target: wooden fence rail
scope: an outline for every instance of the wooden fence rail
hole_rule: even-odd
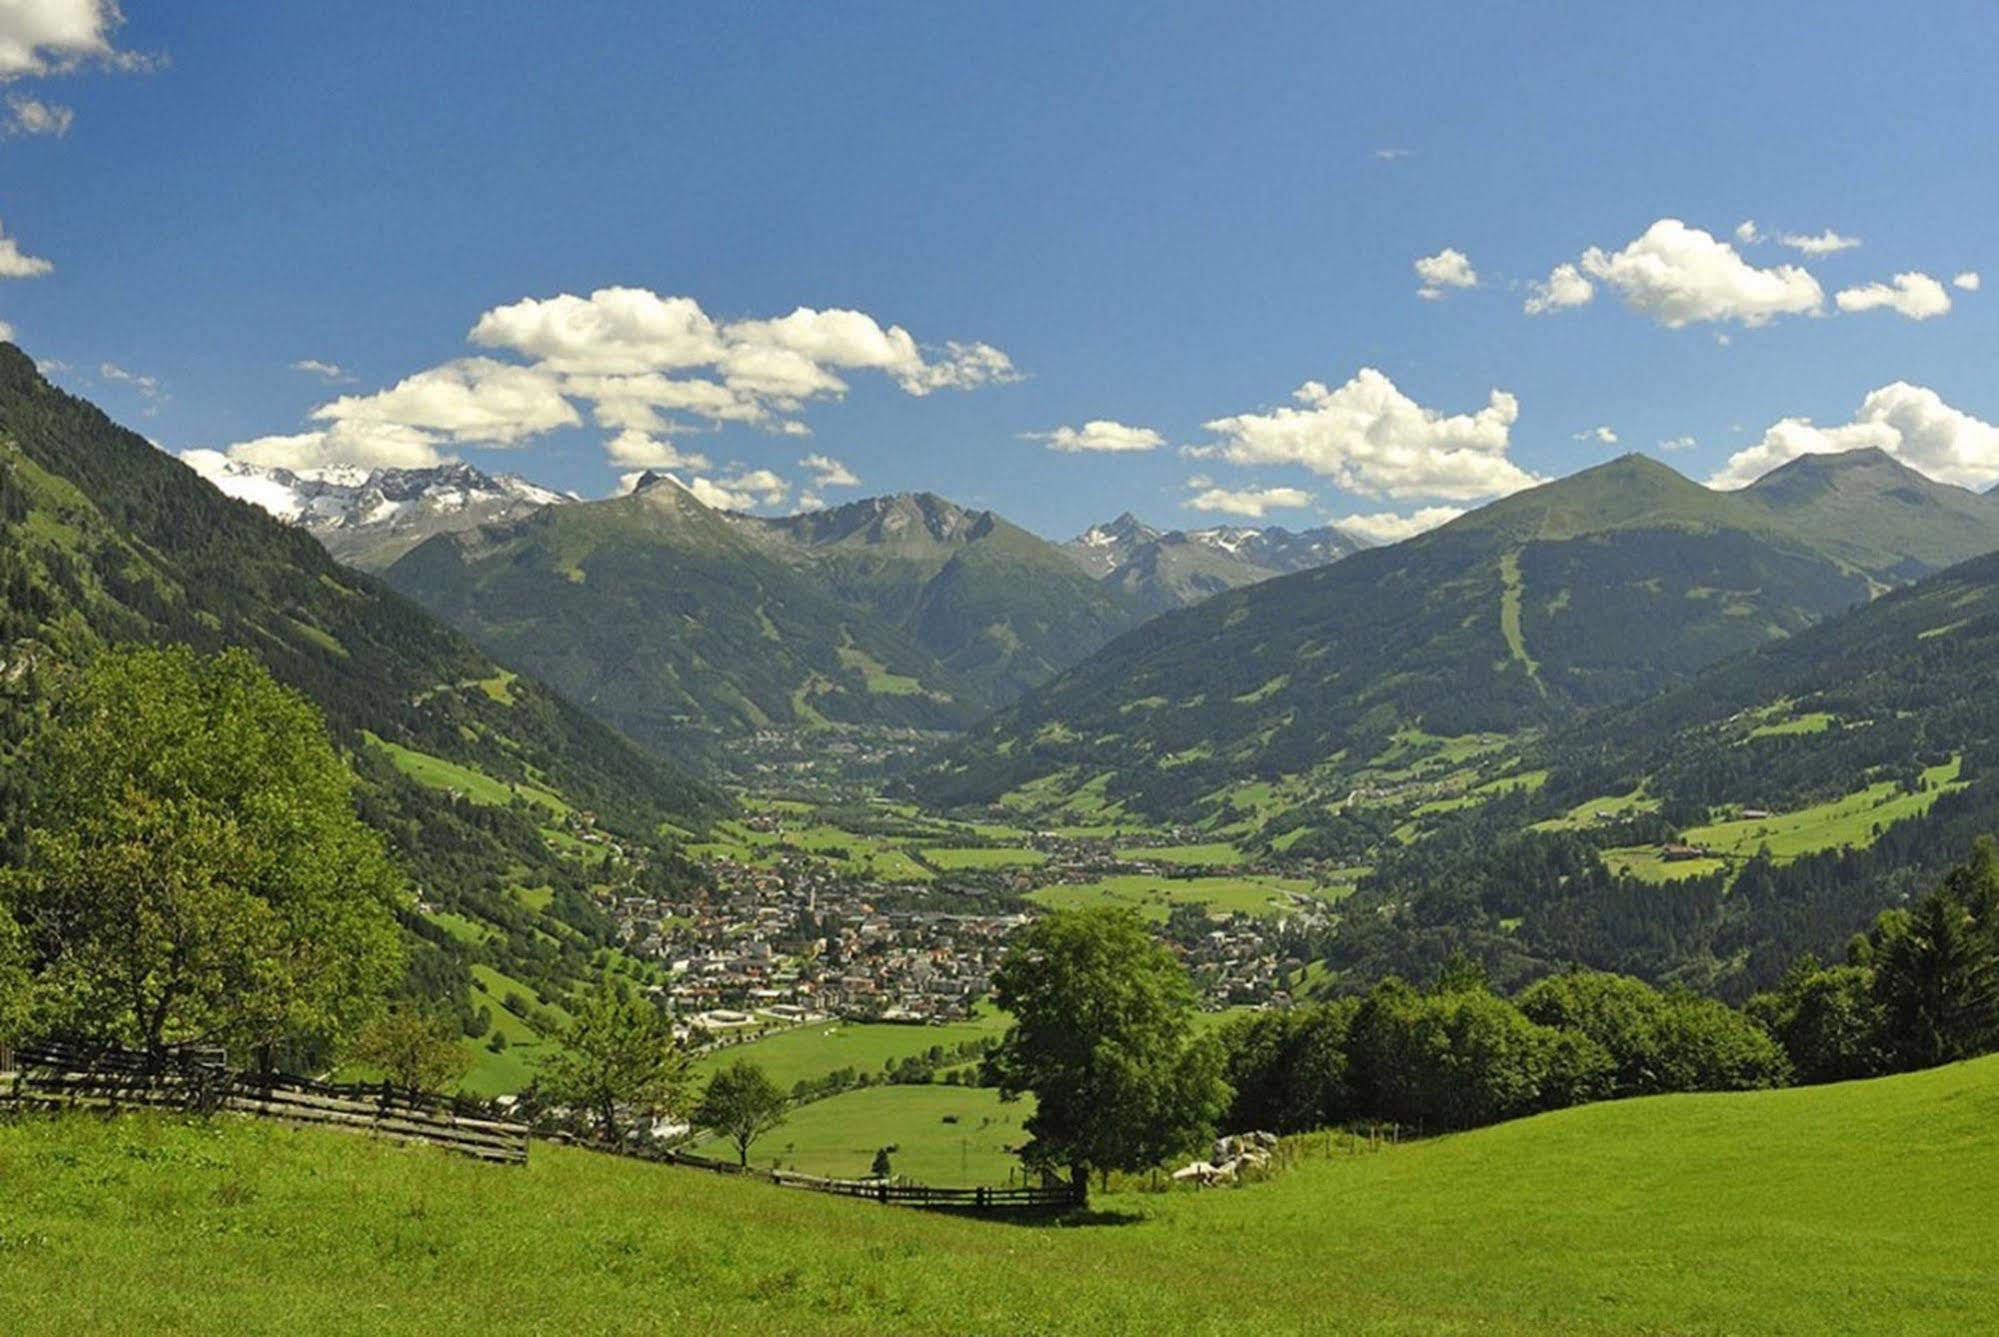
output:
[[[779,1186],[870,1200],[885,1204],[932,1208],[949,1208],[987,1212],[1050,1212],[1084,1205],[1086,1198],[1071,1185],[951,1187],[920,1185],[884,1180],[855,1180],[828,1178],[781,1170],[761,1171],[684,1152],[670,1150],[647,1158],[719,1173],[749,1175]]]
[[[302,1125],[338,1128],[409,1142],[429,1144],[496,1163],[526,1163],[530,1130],[524,1125],[459,1112],[452,1103],[417,1100],[383,1086],[339,1086],[261,1074],[235,1073],[207,1064],[174,1064],[161,1071],[148,1071],[130,1055],[94,1056],[96,1061],[83,1065],[74,1052],[23,1050],[16,1053],[16,1068],[0,1085],[0,1104],[32,1109],[155,1107],[209,1113],[223,1110]]]

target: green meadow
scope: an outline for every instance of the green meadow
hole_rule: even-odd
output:
[[[1999,1214],[1999,1057],[1881,1081],[1747,1094],[1674,1096],[1591,1106],[1373,1153],[1309,1159],[1269,1182],[1235,1189],[1101,1195],[1068,1226],[968,1220],[538,1144],[527,1167],[503,1168],[333,1132],[298,1131],[226,1117],[210,1122],[156,1115],[24,1117],[0,1128],[0,1284],[12,1332],[434,1333],[443,1330],[816,1333],[1742,1333],[1806,1335],[1989,1331],[1999,1308]]]
[[[1134,874],[1109,876],[1092,882],[1051,884],[1035,889],[1028,898],[1047,910],[1107,905],[1131,907],[1154,922],[1164,922],[1175,904],[1198,904],[1213,914],[1240,913],[1262,917],[1277,917],[1289,908],[1288,892],[1334,900],[1352,889],[1348,886],[1317,889],[1310,880],[1258,875],[1169,878]]]
[[[787,1090],[799,1081],[820,1079],[842,1068],[879,1073],[889,1061],[921,1055],[935,1045],[947,1049],[967,1041],[1000,1036],[1009,1019],[989,1006],[981,1008],[970,1021],[935,1025],[829,1022],[777,1031],[759,1039],[710,1051],[695,1058],[693,1072],[702,1077],[737,1060],[747,1059],[759,1065],[774,1082]]]
[[[996,1089],[932,1084],[870,1087],[794,1108],[783,1125],[764,1136],[751,1150],[751,1165],[840,1178],[866,1177],[878,1148],[894,1145],[891,1161],[894,1173],[910,1181],[932,1185],[971,1186],[1019,1182],[1019,1162],[1014,1150],[1028,1139],[1020,1123],[1034,1111],[1032,1098],[1002,1103]],[[727,1161],[737,1154],[730,1143],[713,1140],[697,1145],[698,1153]]]

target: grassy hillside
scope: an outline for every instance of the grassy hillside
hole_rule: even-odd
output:
[[[1841,487],[1798,474],[1765,492],[1717,493],[1643,457],[1631,456],[1495,503],[1417,539],[1214,598],[1140,627],[985,725],[922,781],[934,802],[988,802],[1055,775],[1072,788],[1109,776],[1106,795],[1154,815],[1196,816],[1200,799],[1244,780],[1336,771],[1370,761],[1411,728],[1446,737],[1555,726],[1588,709],[1638,699],[1685,682],[1708,665],[1793,634],[1864,601],[1911,573],[1987,550],[1999,536],[1999,507],[1962,490],[1908,485],[1892,465],[1813,466]]]
[[[433,1152],[227,1120],[208,1125],[161,1118],[31,1120],[0,1128],[0,1284],[14,1331],[434,1331],[464,1327],[586,1331],[927,1332],[1856,1333],[1981,1330],[1999,1310],[1999,1277],[1986,1263],[1999,1241],[1989,1204],[1999,1192],[1999,1058],[1873,1082],[1752,1094],[1669,1097],[1593,1106],[1372,1154],[1307,1161],[1275,1181],[1236,1190],[1103,1196],[1089,1225],[1038,1227],[926,1215],[540,1145],[524,1170],[485,1167]]]

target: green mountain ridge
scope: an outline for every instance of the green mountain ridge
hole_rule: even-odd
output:
[[[791,517],[767,518],[712,510],[670,476],[648,476],[629,496],[548,508],[517,522],[430,539],[388,568],[385,578],[505,660],[537,673],[624,733],[656,751],[713,750],[721,740],[755,731],[851,726],[955,731],[1078,659],[1139,620],[1138,611],[1102,589],[1046,542],[988,512],[972,511],[929,494],[899,494]]]
[[[1802,460],[1743,493],[1716,493],[1645,457],[1632,455],[1504,499],[1412,540],[1216,597],[1142,626],[986,723],[921,776],[919,786],[939,804],[989,802],[1029,781],[1078,783],[1110,773],[1105,792],[1156,814],[1192,815],[1198,800],[1238,780],[1300,774],[1379,754],[1407,729],[1449,736],[1553,727],[1583,712],[1665,691],[1727,657],[1797,633],[1922,571],[1999,546],[1999,509],[1975,494],[1930,483],[1884,458]]]

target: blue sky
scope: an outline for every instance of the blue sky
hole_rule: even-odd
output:
[[[1126,509],[1165,524],[1445,515],[1495,491],[1645,449],[1695,477],[1745,477],[1798,451],[1877,443],[1939,477],[1981,487],[1999,478],[1993,294],[1952,283],[1998,265],[1993,61],[1999,14],[1988,7],[1228,6],[383,5],[128,2],[120,24],[95,0],[24,0],[0,20],[0,322],[60,380],[174,451],[231,448],[264,464],[462,458],[596,496],[642,460],[763,506],[928,488],[1062,537]],[[1524,305],[1563,263],[1592,290],[1589,302],[1529,316]],[[1477,278],[1424,299],[1415,262],[1450,249]],[[1150,449],[1055,451],[1046,437],[1067,426],[1079,441]],[[1432,274],[1468,277],[1447,255]]]

